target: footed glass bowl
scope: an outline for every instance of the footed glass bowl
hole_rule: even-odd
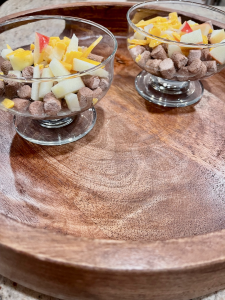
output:
[[[158,1],[150,1],[135,5],[127,12],[127,18],[129,26],[129,30],[127,42],[129,51],[133,59],[143,70],[136,78],[135,85],[138,92],[145,99],[156,104],[168,107],[181,107],[190,105],[195,103],[201,99],[204,89],[202,84],[199,80],[213,75],[223,69],[225,65],[225,12],[213,7],[186,1],[170,1],[160,0]]]
[[[39,15],[14,19],[0,24],[0,35],[1,55],[0,60],[2,72],[0,76],[0,109],[14,114],[14,126],[19,135],[31,142],[43,145],[61,145],[75,141],[86,135],[93,127],[96,121],[96,112],[94,107],[106,94],[113,80],[114,64],[114,58],[117,48],[117,42],[113,34],[107,29],[100,25],[90,21],[78,18],[59,16]],[[7,55],[18,48],[25,50],[32,51],[31,58],[35,60],[30,70],[25,68],[21,70],[21,59],[18,63],[16,59],[21,57],[20,53]],[[13,68],[7,73],[5,63],[9,58]],[[48,37],[53,37],[47,48]],[[58,75],[62,66],[64,75]],[[73,55],[67,56],[66,51]],[[39,71],[33,71],[37,67]],[[67,48],[64,47],[67,42]]]

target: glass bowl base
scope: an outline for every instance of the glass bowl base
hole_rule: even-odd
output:
[[[16,130],[19,135],[30,142],[42,145],[61,145],[73,142],[83,137],[88,133],[89,133],[94,126],[96,122],[97,115],[94,107],[93,107],[73,117],[67,117],[63,119],[47,120],[39,120],[28,118],[29,117],[14,116],[14,125]]]
[[[162,79],[151,74],[143,70],[142,72],[138,74],[135,80],[135,85],[136,89],[141,96],[148,101],[165,107],[182,107],[191,105],[199,101],[203,94],[204,88],[201,82],[199,81],[182,82],[167,80]]]

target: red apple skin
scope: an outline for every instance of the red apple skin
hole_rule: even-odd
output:
[[[185,21],[183,25],[182,26],[181,31],[187,33],[189,33],[193,31],[189,24]]]
[[[39,52],[41,53],[46,46],[48,45],[49,41],[50,38],[37,32],[36,33],[37,37],[38,35],[39,47]]]

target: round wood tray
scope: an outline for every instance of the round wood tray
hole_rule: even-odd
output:
[[[56,147],[46,147],[29,143],[18,136],[13,128],[12,116],[1,111],[0,204],[0,273],[30,288],[64,299],[133,299],[182,300],[206,294],[225,287],[225,195],[225,129],[224,71],[202,82],[205,88],[204,96],[197,105],[184,108],[164,108],[148,103],[137,94],[134,85],[134,80],[140,69],[132,60],[126,48],[126,12],[132,3],[79,3],[17,13],[1,20],[28,14],[56,14],[82,17],[99,23],[110,29],[118,38],[119,47],[115,61],[115,77],[112,87],[97,107],[97,122],[93,130],[84,138],[74,143]]]

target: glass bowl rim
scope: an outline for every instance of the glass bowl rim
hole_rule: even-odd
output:
[[[96,66],[87,70],[80,72],[68,75],[40,78],[34,78],[30,79],[23,77],[15,78],[0,74],[0,79],[13,81],[20,82],[26,82],[30,83],[37,82],[60,81],[62,80],[75,78],[90,74],[90,72],[93,72],[103,67],[109,62],[113,59],[118,47],[118,44],[116,38],[110,30],[109,30],[105,27],[99,24],[92,21],[81,18],[67,16],[53,15],[37,15],[33,16],[29,16],[11,19],[0,24],[0,28],[6,25],[12,24],[18,22],[30,20],[36,20],[57,19],[72,21],[76,21],[92,25],[99,28],[109,35],[112,39],[114,43],[114,48],[112,54],[103,61],[103,62]]]
[[[127,13],[126,17],[129,24],[133,29],[141,34],[154,39],[159,40],[168,44],[172,44],[179,45],[184,47],[199,48],[213,48],[221,46],[225,46],[225,40],[223,43],[209,44],[201,44],[185,43],[176,41],[172,41],[167,39],[158,37],[154,35],[150,34],[136,26],[131,20],[129,16],[134,9],[139,8],[147,4],[156,4],[160,2],[163,3],[176,3],[188,5],[194,5],[200,7],[202,7],[209,10],[219,12],[217,13],[221,13],[225,16],[225,11],[221,10],[210,5],[207,5],[199,3],[189,1],[173,0],[155,0],[151,1],[147,1],[133,5],[127,12]]]

